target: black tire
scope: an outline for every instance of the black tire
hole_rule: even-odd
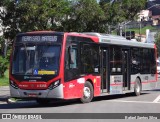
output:
[[[36,102],[41,105],[46,105],[51,102],[50,101],[49,99],[36,99]]]
[[[87,81],[86,82],[84,85],[83,92],[83,97],[81,98],[80,99],[82,103],[88,103],[92,101],[93,97],[93,87],[91,83]]]
[[[141,83],[139,78],[137,78],[135,82],[134,89],[134,94],[135,96],[139,96],[141,93],[142,88]]]

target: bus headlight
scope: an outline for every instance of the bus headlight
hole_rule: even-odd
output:
[[[52,83],[51,84],[51,85],[47,88],[51,90],[60,85],[60,80],[58,80]]]
[[[18,89],[18,86],[14,81],[10,80],[10,84],[13,88]]]

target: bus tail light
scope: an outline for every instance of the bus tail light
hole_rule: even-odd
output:
[[[51,90],[60,85],[60,80],[58,80],[50,84],[51,85],[47,88]]]
[[[10,84],[13,88],[18,89],[18,86],[14,81],[10,80]]]

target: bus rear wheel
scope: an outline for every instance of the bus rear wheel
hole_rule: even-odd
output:
[[[138,77],[135,82],[134,91],[134,95],[139,96],[141,94],[142,86],[141,88],[141,83]]]
[[[87,81],[86,82],[84,85],[83,92],[83,97],[80,99],[82,103],[88,103],[92,101],[93,97],[93,87],[91,83]]]

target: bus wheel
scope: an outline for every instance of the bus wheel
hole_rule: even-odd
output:
[[[36,99],[36,102],[41,105],[46,105],[51,101],[48,99]]]
[[[142,86],[141,88],[141,83],[138,77],[135,82],[134,91],[134,95],[139,96],[141,94]]]
[[[86,82],[84,85],[83,92],[83,96],[80,100],[82,101],[80,102],[87,103],[91,101],[92,101],[93,97],[93,87],[91,83],[87,81]]]

